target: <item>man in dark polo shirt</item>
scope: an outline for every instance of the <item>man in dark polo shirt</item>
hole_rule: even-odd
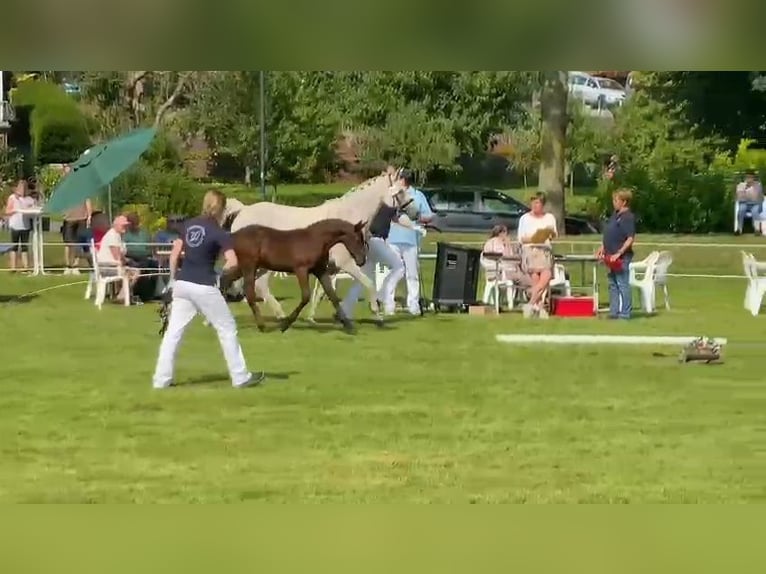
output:
[[[629,319],[632,311],[632,294],[629,279],[629,267],[633,257],[633,246],[635,239],[635,217],[630,208],[632,197],[631,190],[621,189],[613,193],[612,202],[615,211],[606,223],[603,233],[603,243],[597,253],[597,257],[602,258],[609,269],[608,275],[609,295],[609,319]]]

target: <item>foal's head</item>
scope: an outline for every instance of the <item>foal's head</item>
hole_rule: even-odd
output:
[[[356,264],[361,267],[365,264],[367,256],[367,250],[365,230],[366,222],[361,221],[354,225],[346,223],[340,240],[344,245],[352,256]]]
[[[366,261],[367,246],[366,245],[366,233],[365,231],[366,221],[361,221],[354,225],[344,220],[336,219],[329,219],[318,222],[312,226],[322,230],[324,232],[325,246],[330,247],[338,243],[342,243],[351,255],[357,265],[362,266]]]

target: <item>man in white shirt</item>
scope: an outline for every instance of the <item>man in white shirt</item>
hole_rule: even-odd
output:
[[[381,293],[385,314],[390,315],[395,312],[395,296],[396,286],[402,278],[406,277],[408,312],[414,316],[419,316],[421,312],[420,303],[420,284],[418,260],[419,245],[422,234],[419,228],[405,226],[395,222],[391,226],[387,241],[391,249],[402,262],[402,266],[397,266],[391,270],[385,284],[385,291]],[[433,214],[427,199],[423,193],[412,186],[414,182],[414,174],[409,170],[405,169],[399,173],[399,185],[407,188],[418,210],[418,218],[416,223],[423,225],[428,223],[433,219]]]
[[[112,226],[102,238],[96,256],[101,273],[105,275],[124,273],[130,281],[131,286],[134,284],[138,276],[137,270],[131,268],[127,265],[127,261],[125,256],[126,250],[126,246],[123,240],[123,235],[127,230],[129,225],[129,221],[127,217],[123,215],[119,215],[115,219]]]

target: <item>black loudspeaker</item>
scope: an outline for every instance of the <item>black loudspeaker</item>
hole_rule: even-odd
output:
[[[461,309],[476,303],[480,264],[481,250],[439,242],[437,246],[437,252],[435,272],[433,286],[433,303],[437,309],[453,307]]]

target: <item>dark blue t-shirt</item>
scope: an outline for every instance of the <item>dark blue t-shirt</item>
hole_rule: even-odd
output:
[[[189,220],[184,223],[184,230],[182,235],[184,255],[182,265],[177,275],[177,280],[212,286],[216,284],[216,274],[214,266],[221,252],[231,248],[232,243],[230,234],[224,231],[212,218],[201,216]]]
[[[611,216],[606,223],[603,233],[603,240],[604,250],[606,254],[611,255],[617,253],[628,238],[635,236],[635,215],[629,210],[621,213],[615,212]],[[627,255],[632,255],[633,251],[632,246],[624,252]]]
[[[384,239],[388,238],[393,220],[397,216],[398,212],[397,208],[388,206],[383,203],[372,219],[369,226],[370,234],[374,237]]]

